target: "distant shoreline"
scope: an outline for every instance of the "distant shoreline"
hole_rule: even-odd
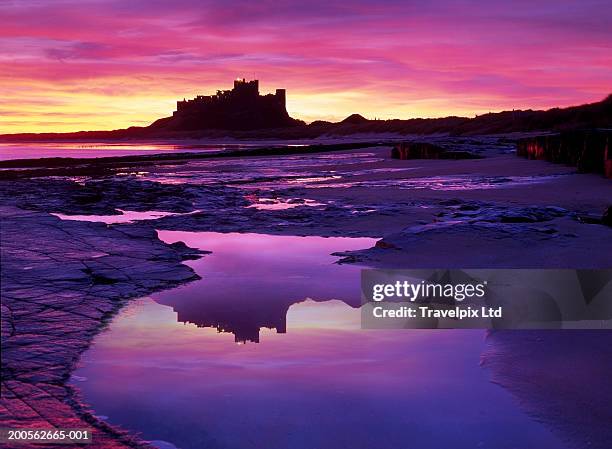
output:
[[[116,166],[152,164],[160,162],[198,160],[203,159],[262,156],[278,156],[350,150],[371,147],[392,145],[390,141],[370,141],[368,142],[354,142],[330,144],[316,144],[300,146],[265,146],[246,149],[212,151],[206,152],[172,152],[149,154],[81,158],[57,157],[30,159],[12,159],[0,161],[0,179],[16,179],[45,176],[57,176],[81,174],[99,174]]]
[[[462,117],[426,118],[378,120],[369,120],[358,114],[354,114],[339,122],[316,121],[309,124],[298,124],[281,128],[270,128],[250,130],[228,129],[164,129],[164,118],[146,127],[136,127],[107,131],[84,131],[64,133],[32,133],[0,134],[0,142],[29,142],[33,141],[82,140],[86,141],[99,140],[166,139],[230,138],[235,139],[307,139],[312,138],[383,134],[395,134],[399,136],[414,134],[426,135],[447,134],[454,136],[464,136],[521,132],[534,132],[558,131],[593,128],[612,128],[612,93],[601,101],[583,105],[545,110],[516,110],[484,114],[472,118]]]

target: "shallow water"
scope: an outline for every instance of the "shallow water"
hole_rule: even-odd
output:
[[[178,213],[159,211],[129,211],[117,209],[122,214],[110,215],[71,215],[59,213],[53,213],[51,214],[63,220],[70,220],[96,222],[101,222],[107,224],[132,223],[137,221],[154,220],[168,216],[177,215],[182,215]]]
[[[210,152],[251,148],[266,145],[266,141],[242,142],[238,143],[218,141],[189,143],[177,141],[129,142],[77,142],[34,142],[0,143],[0,160],[27,159],[32,159],[58,157],[89,158],[123,156],[145,154],[153,154],[173,152]],[[286,141],[275,141],[274,144],[293,146],[301,146],[304,144]]]
[[[332,188],[345,187],[394,188],[414,190],[428,189],[433,190],[449,191],[482,190],[506,188],[549,182],[562,175],[518,176],[481,176],[459,175],[449,175],[445,176],[431,176],[424,178],[406,178],[364,181],[354,181],[312,184],[305,187],[315,188],[320,187]]]
[[[264,196],[262,197],[253,194],[244,197],[251,202],[250,208],[254,208],[258,210],[285,210],[303,206],[313,207],[326,206],[326,203],[319,202],[308,198],[303,199],[301,198],[291,198],[287,199],[275,197],[268,197]]]
[[[56,157],[89,158],[163,153],[170,152],[189,152],[216,151],[228,148],[233,148],[237,146],[218,144],[220,145],[190,145],[171,143],[116,143],[94,142],[25,142],[21,143],[0,143],[0,160],[27,159],[49,158]]]
[[[0,160],[51,158],[56,157],[88,158],[121,156],[175,152],[213,152],[227,150],[235,150],[274,146],[289,147],[299,147],[314,144],[327,144],[368,141],[372,139],[365,137],[361,138],[357,137],[345,138],[340,137],[336,138],[302,139],[271,139],[237,140],[229,138],[209,139],[198,139],[140,140],[78,141],[0,142]]]
[[[166,184],[181,184],[186,183],[200,185],[212,185],[219,184],[240,186],[244,188],[275,188],[291,186],[298,186],[340,179],[353,173],[351,166],[362,164],[371,164],[383,160],[370,151],[356,151],[349,153],[319,153],[307,155],[274,157],[266,158],[244,158],[228,160],[222,159],[215,160],[191,161],[186,165],[169,165],[159,166],[152,172],[145,172],[137,176],[141,178]],[[358,171],[362,174],[379,171],[377,169]],[[337,165],[345,166],[344,170],[338,170],[330,168]]]
[[[378,448],[508,448],[565,447],[546,428],[526,417],[506,391],[490,382],[488,372],[478,365],[485,343],[483,331],[368,331],[359,329],[359,267],[335,264],[330,252],[370,247],[375,239],[328,238],[162,231],[159,237],[168,242],[181,241],[214,253],[189,264],[202,276],[202,280],[131,303],[96,340],[73,377],[85,400],[108,422],[139,433],[164,448],[293,448],[297,449]]]
[[[565,174],[526,176],[478,175],[456,174],[423,177],[413,176],[422,168],[418,165],[407,167],[390,167],[376,168],[376,164],[383,161],[378,153],[363,150],[349,153],[316,154],[270,158],[246,158],[242,159],[193,161],[186,165],[168,165],[157,167],[151,172],[144,172],[137,176],[143,179],[169,184],[229,185],[246,189],[275,189],[298,188],[316,189],[325,188],[390,188],[404,190],[464,191],[475,190],[507,189],[551,182]],[[366,168],[355,167],[359,165]]]

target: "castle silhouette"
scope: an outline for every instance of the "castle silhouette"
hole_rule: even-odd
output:
[[[229,90],[218,90],[216,94],[207,96],[199,95],[192,99],[185,99],[177,102],[176,110],[171,117],[159,120],[154,125],[158,128],[176,131],[212,129],[239,130],[247,130],[269,128],[280,128],[302,124],[302,122],[291,118],[286,109],[286,89],[276,89],[274,94],[259,95],[259,80],[247,80],[243,78],[234,80],[233,89]]]

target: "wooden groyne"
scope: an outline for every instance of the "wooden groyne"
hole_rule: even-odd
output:
[[[517,140],[517,155],[530,159],[545,160],[550,162],[566,164],[577,167],[579,172],[588,173],[600,173],[608,178],[612,178],[612,150],[610,146],[612,139],[612,130],[587,130],[583,131],[571,131],[554,134],[525,138]]]

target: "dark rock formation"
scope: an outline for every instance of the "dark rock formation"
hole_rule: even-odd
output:
[[[530,159],[545,160],[550,162],[566,164],[577,167],[579,172],[588,173],[600,173],[612,179],[612,151],[610,147],[612,140],[612,130],[586,130],[584,131],[572,131],[521,139],[517,143],[517,155]]]
[[[2,206],[1,259],[1,320],[2,376],[0,406],[0,426],[4,428],[93,428],[93,443],[87,446],[93,449],[121,449],[150,447],[99,420],[80,402],[74,390],[67,384],[70,374],[82,353],[96,335],[128,299],[141,296],[199,278],[192,270],[180,262],[198,251],[179,245],[170,246],[160,241],[153,229],[138,226],[108,227],[104,224],[62,220],[43,212],[33,212],[10,206]],[[21,448],[48,447],[66,447],[61,445],[25,445]]]
[[[392,148],[391,157],[395,159],[405,160],[410,159],[470,159],[481,158],[477,155],[466,151],[460,151],[448,150],[443,147],[427,142],[402,142]]]

